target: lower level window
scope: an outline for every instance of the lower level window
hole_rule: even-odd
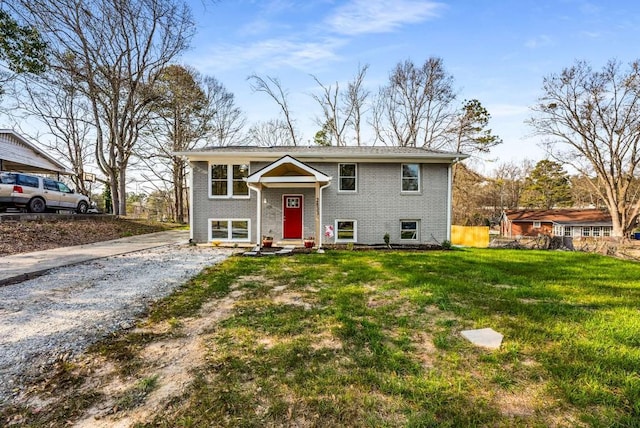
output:
[[[603,236],[607,236],[605,237],[611,236],[612,228],[613,227],[608,226],[604,226],[603,229]]]
[[[419,238],[418,234],[419,230],[419,220],[401,220],[401,225],[400,240],[418,240]]]
[[[357,222],[354,220],[336,220],[336,242],[356,242],[357,238]]]
[[[210,219],[210,241],[240,241],[249,242],[250,238],[250,219]]]

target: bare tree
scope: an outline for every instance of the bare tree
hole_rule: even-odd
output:
[[[640,190],[635,179],[640,161],[640,75],[640,62],[636,61],[630,64],[628,70],[623,73],[620,62],[611,59],[600,71],[594,71],[587,62],[579,61],[559,74],[552,74],[544,78],[541,96],[537,105],[532,108],[536,115],[528,121],[536,133],[546,137],[547,147],[551,156],[560,162],[570,165],[583,175],[596,178],[592,188],[604,200],[611,215],[613,224],[612,236],[623,237],[635,227],[640,209]]]
[[[571,197],[574,207],[585,208],[591,208],[606,209],[606,205],[600,195],[605,192],[594,192],[593,188],[598,185],[596,180],[593,178],[580,175],[570,176],[570,184]]]
[[[358,146],[362,145],[362,135],[361,131],[362,119],[366,112],[365,105],[366,101],[371,92],[363,87],[363,82],[369,67],[368,63],[366,65],[358,67],[358,70],[353,80],[348,83],[346,98],[347,105],[351,106],[352,113],[350,121],[350,125],[352,126],[356,143]]]
[[[152,100],[147,92],[162,69],[187,47],[194,30],[189,8],[179,0],[133,0],[129,1],[103,0],[15,0],[20,14],[42,32],[43,37],[49,46],[51,69],[69,74],[78,90],[87,98],[95,129],[95,155],[97,163],[110,182],[115,214],[126,213],[126,175],[130,157],[142,131],[149,121],[149,105]]]
[[[260,146],[268,147],[279,146],[294,145],[290,139],[291,137],[290,131],[285,121],[277,119],[273,119],[263,122],[259,122],[251,126],[248,131],[248,137],[250,141]]]
[[[288,94],[282,87],[280,80],[277,78],[267,76],[266,79],[261,77],[256,74],[252,74],[246,79],[250,81],[251,89],[255,92],[263,92],[273,99],[282,111],[289,135],[291,145],[296,146],[298,142],[298,140],[293,119],[290,111],[287,98]]]
[[[488,210],[483,202],[484,192],[484,187],[487,180],[481,175],[464,164],[460,163],[458,174],[456,174],[453,184],[452,211],[453,216],[452,220],[453,224],[462,225],[485,225],[489,219],[493,216],[492,210]]]
[[[454,111],[452,103],[456,96],[453,87],[453,77],[445,71],[442,58],[429,58],[420,68],[408,60],[398,63],[390,75],[388,84],[380,89],[373,111],[373,124],[377,140],[387,145],[422,147],[432,149],[441,149],[450,143],[448,134]]]
[[[49,134],[54,137],[54,141],[46,146],[71,165],[73,173],[71,179],[78,192],[88,195],[88,190],[85,186],[85,168],[92,160],[91,134],[95,128],[91,122],[91,116],[86,99],[65,73],[53,71],[40,77],[38,82],[27,80],[20,86],[20,90],[13,94],[13,99],[18,102],[17,106],[20,111],[24,111],[28,116],[36,119],[47,129]],[[25,129],[23,133],[30,134]]]
[[[520,205],[520,199],[526,178],[529,174],[533,167],[533,162],[525,158],[520,164],[512,162],[503,163],[498,165],[493,172],[491,177],[488,181],[483,204],[487,206],[491,206],[497,211],[501,211],[505,209],[517,209]]]
[[[211,135],[217,146],[222,146],[238,144],[243,138],[243,130],[246,124],[246,119],[242,111],[235,103],[235,96],[225,88],[223,84],[214,77],[208,76],[203,79],[202,86],[207,99],[207,103],[210,119],[209,123]]]
[[[328,133],[329,139],[335,141],[336,146],[343,146],[347,145],[347,132],[351,126],[355,131],[357,144],[360,145],[360,128],[362,111],[363,105],[368,93],[362,89],[362,82],[366,73],[368,66],[364,67],[360,67],[356,76],[353,81],[348,83],[346,90],[341,91],[337,82],[333,85],[325,86],[316,76],[312,75],[312,77],[322,90],[320,95],[312,94],[312,96],[318,103],[322,109],[323,114],[322,117],[317,119],[318,125],[322,126],[324,131]]]
[[[162,181],[163,185],[159,190],[173,192],[173,208],[174,220],[181,222],[185,221],[187,212],[186,205],[186,175],[187,161],[173,153],[193,149],[210,133],[213,110],[210,99],[202,87],[203,81],[195,71],[178,65],[171,65],[163,69],[153,86],[147,90],[152,94],[153,102],[149,105],[152,113],[148,135],[144,143],[135,151],[136,155],[147,167],[147,173],[142,173],[148,182]],[[155,177],[148,177],[148,172]]]

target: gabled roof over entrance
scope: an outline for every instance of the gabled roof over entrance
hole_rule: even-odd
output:
[[[287,186],[304,187],[306,186],[311,187],[317,184],[328,184],[333,178],[328,176],[308,165],[288,155],[286,155],[247,177],[245,181],[249,184],[261,184],[267,187],[282,187]]]
[[[54,158],[38,148],[19,134],[12,130],[0,129],[0,163],[3,170],[30,173],[49,173],[53,172],[67,174],[69,172],[65,166]]]

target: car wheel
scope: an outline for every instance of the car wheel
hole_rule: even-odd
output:
[[[43,213],[46,209],[46,204],[44,200],[40,198],[33,198],[33,199],[29,201],[28,208],[29,212],[36,213]]]
[[[79,202],[77,207],[76,212],[82,214],[86,214],[88,209],[88,204],[86,203],[88,202],[83,201]]]

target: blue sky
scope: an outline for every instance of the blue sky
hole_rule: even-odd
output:
[[[640,1],[527,0],[460,0],[456,1],[404,0],[319,0],[299,1],[277,0],[223,0],[211,3],[206,0],[190,0],[198,30],[190,51],[181,60],[203,73],[215,76],[236,96],[238,104],[246,113],[250,122],[278,117],[278,110],[265,94],[251,92],[246,77],[252,73],[277,77],[290,94],[291,109],[305,140],[310,140],[319,128],[313,120],[320,113],[317,103],[308,95],[318,89],[309,74],[314,74],[325,84],[348,81],[355,73],[359,64],[371,64],[365,83],[373,94],[386,80],[391,69],[400,61],[409,59],[419,65],[431,56],[441,57],[448,72],[453,75],[460,103],[466,99],[479,99],[492,115],[491,129],[503,138],[504,144],[493,151],[491,157],[501,161],[542,158],[543,154],[529,128],[523,123],[540,92],[543,77],[571,65],[577,59],[587,60],[597,69],[614,57],[625,64],[640,57]]]

